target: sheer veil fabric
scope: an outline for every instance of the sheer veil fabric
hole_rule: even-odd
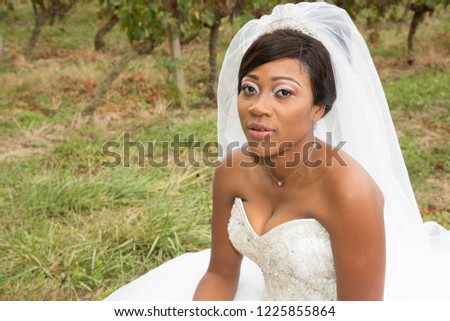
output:
[[[276,6],[271,14],[248,22],[234,37],[226,53],[219,78],[218,99],[218,139],[222,156],[233,147],[242,146],[246,141],[242,130],[237,111],[238,68],[245,51],[258,36],[275,28],[293,28],[312,35],[323,43],[330,53],[337,86],[337,99],[329,113],[318,122],[315,132],[315,136],[335,146],[344,144],[342,148],[360,163],[370,173],[382,190],[385,198],[385,220],[387,244],[387,265],[385,291],[385,299],[450,299],[450,232],[434,222],[423,223],[414,195],[382,85],[365,42],[355,25],[345,10],[322,2],[290,4]]]

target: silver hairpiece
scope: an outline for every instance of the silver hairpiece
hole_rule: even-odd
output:
[[[296,14],[284,15],[279,14],[271,17],[271,21],[267,25],[264,31],[267,33],[272,32],[276,30],[283,29],[290,29],[299,31],[303,33],[316,39],[318,39],[318,37],[313,26],[306,17],[300,14]]]

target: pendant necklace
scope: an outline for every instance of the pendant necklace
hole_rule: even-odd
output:
[[[282,187],[283,184],[297,172],[300,167],[301,163],[300,163],[293,172],[284,179],[280,181],[273,175],[269,167],[266,166],[270,175],[276,182],[278,186],[278,187]],[[314,140],[312,144],[312,148],[309,149],[308,154],[307,161],[308,163],[313,150],[316,149],[317,145],[315,138],[314,136]]]

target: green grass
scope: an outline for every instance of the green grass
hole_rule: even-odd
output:
[[[92,40],[97,28],[95,2],[88,4],[83,2],[65,19],[44,28],[32,60],[27,61],[20,55],[32,29],[32,12],[29,5],[17,5],[17,19],[0,24],[0,29],[6,50],[0,64],[0,231],[0,300],[99,300],[117,288],[167,260],[187,251],[194,251],[208,247],[210,238],[211,188],[213,168],[202,165],[179,168],[169,156],[167,167],[139,166],[137,148],[130,148],[130,167],[103,168],[101,162],[111,160],[101,152],[104,143],[113,141],[122,144],[116,151],[123,157],[123,137],[126,132],[134,142],[154,142],[157,161],[164,152],[163,141],[172,141],[177,132],[184,141],[194,132],[196,141],[203,143],[216,140],[216,114],[213,101],[205,97],[205,90],[208,79],[207,50],[207,34],[202,34],[184,50],[189,88],[188,110],[174,110],[169,92],[163,81],[167,71],[158,64],[166,48],[159,48],[152,57],[141,58],[131,63],[115,83],[94,118],[81,117],[81,111],[100,78],[128,47],[125,35],[117,28],[107,36],[107,53],[93,53]],[[435,13],[435,19],[419,30],[416,37],[423,40],[416,50],[419,57],[417,66],[406,66],[403,60],[402,43],[405,39],[405,29],[386,24],[380,36],[380,43],[373,53],[382,78],[416,196],[425,220],[435,220],[450,229],[450,215],[448,179],[450,173],[448,131],[450,127],[447,85],[449,81],[448,63],[443,58],[450,39],[442,32],[448,24],[446,14]],[[243,19],[238,19],[233,26],[224,23],[219,41],[219,63],[229,41]],[[201,160],[200,148],[192,148],[195,159]],[[185,149],[182,155],[184,160],[190,155]],[[431,52],[437,59],[427,60]]]
[[[120,167],[100,170],[97,174],[80,173],[80,166],[65,166],[64,156],[58,159],[51,163],[28,161],[2,163],[0,182],[2,193],[0,199],[2,206],[1,223],[5,236],[0,245],[2,273],[0,287],[0,298],[5,299],[81,299],[96,295],[99,289],[106,292],[170,258],[187,251],[194,251],[206,247],[209,241],[208,213],[211,209],[209,197],[211,168],[179,168],[175,167],[155,168]],[[194,189],[198,193],[186,193]],[[97,163],[90,168],[99,168]],[[38,290],[35,285],[43,287]]]
[[[390,105],[394,109],[399,109],[404,112],[421,111],[432,113],[436,107],[443,107],[449,110],[450,94],[448,90],[448,85],[450,82],[450,73],[447,71],[437,71],[432,69],[424,73],[402,77],[384,89]]]

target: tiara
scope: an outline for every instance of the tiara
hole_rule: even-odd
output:
[[[277,15],[273,15],[267,25],[264,31],[265,33],[269,33],[277,30],[284,29],[290,29],[302,32],[303,33],[316,39],[318,39],[318,37],[313,26],[306,17],[300,14],[279,14]]]

